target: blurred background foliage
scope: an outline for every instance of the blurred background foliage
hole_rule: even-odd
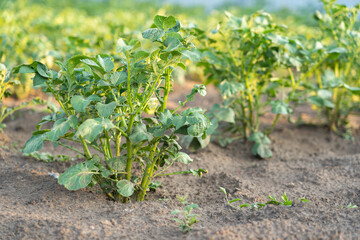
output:
[[[248,1],[242,0],[224,1],[218,0],[196,1],[178,0],[162,1],[158,0],[152,1],[138,0],[132,1],[118,0],[5,0],[0,0],[0,62],[10,68],[22,63],[28,63],[38,59],[52,67],[54,61],[61,61],[75,54],[94,55],[101,52],[107,53],[115,56],[115,46],[118,38],[129,38],[133,36],[140,36],[142,30],[148,28],[156,14],[165,15],[174,15],[184,24],[196,25],[207,31],[216,28],[217,24],[223,17],[223,12],[227,10],[237,16],[252,13],[260,9],[271,11],[277,22],[286,24],[289,28],[289,33],[295,35],[302,35],[308,38],[317,34],[316,22],[312,16],[314,12],[314,8],[321,7],[320,2],[306,1],[299,1],[303,4],[295,4],[279,0],[264,0]],[[33,89],[27,76],[15,76],[22,82],[14,89],[15,97],[26,97]],[[351,4],[353,0],[349,0],[345,2]],[[196,71],[193,67],[189,70]]]

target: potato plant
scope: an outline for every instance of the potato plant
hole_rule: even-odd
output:
[[[222,146],[236,139],[243,138],[255,142],[252,152],[264,158],[273,156],[269,147],[270,141],[268,136],[272,131],[281,115],[287,116],[292,113],[291,102],[298,101],[297,91],[300,85],[293,76],[292,69],[299,69],[302,65],[302,58],[304,47],[299,40],[286,36],[286,26],[275,24],[269,14],[264,12],[258,12],[252,15],[240,18],[228,13],[225,21],[219,23],[218,27],[209,35],[197,28],[190,30],[199,36],[203,60],[200,65],[204,67],[209,82],[213,82],[219,89],[223,98],[222,106],[216,104],[208,114],[215,126],[208,134],[215,133],[215,127],[221,122],[228,122],[220,131],[222,132],[218,138]],[[269,106],[274,116],[273,123],[269,129],[265,130],[261,123],[260,119],[268,110]],[[290,94],[285,90],[290,88]]]
[[[177,134],[204,138],[211,123],[200,108],[189,108],[181,112],[167,109],[168,96],[172,89],[172,72],[177,66],[185,68],[181,60],[188,58],[192,60],[198,57],[191,42],[191,36],[182,34],[180,24],[173,16],[167,17],[157,15],[154,19],[153,25],[142,33],[144,40],[140,41],[136,39],[128,41],[118,39],[116,49],[121,60],[120,65],[116,66],[111,55],[102,54],[92,57],[82,55],[74,56],[62,63],[58,62],[61,71],[49,70],[43,63],[35,62],[29,65],[23,64],[14,69],[14,73],[35,73],[33,84],[54,96],[61,107],[61,111],[45,117],[37,124],[37,129],[24,147],[24,153],[30,153],[41,149],[45,140],[72,150],[83,155],[87,160],[69,168],[58,177],[58,182],[71,191],[98,184],[108,197],[116,201],[125,200],[135,194],[138,201],[143,201],[150,184],[155,177],[174,174],[185,173],[201,176],[203,169],[170,173],[166,170],[176,163],[189,164],[193,160],[185,153],[181,151]],[[207,93],[203,86],[196,85],[190,94],[188,99],[198,92],[203,95]],[[51,129],[43,129],[44,123],[54,123]],[[78,149],[68,141],[79,143],[83,149]]]
[[[329,128],[338,133],[342,133],[348,123],[348,116],[352,113],[359,110],[359,97],[360,93],[359,70],[359,55],[360,33],[355,26],[356,20],[360,9],[360,5],[351,8],[335,3],[337,1],[323,0],[325,13],[316,12],[315,18],[318,22],[320,31],[319,38],[315,38],[317,41],[313,50],[312,61],[320,61],[319,68],[314,72],[317,80],[316,84],[309,85],[312,94],[309,98],[310,103],[316,105],[325,115]]]
[[[7,126],[3,122],[6,118],[10,116],[16,111],[29,106],[38,104],[42,104],[45,102],[44,101],[38,98],[32,100],[32,101],[24,103],[18,106],[12,107],[10,107],[2,102],[7,97],[11,95],[11,94],[10,90],[11,86],[18,84],[19,82],[10,78],[10,72],[6,67],[4,64],[0,63],[0,131],[1,131]]]

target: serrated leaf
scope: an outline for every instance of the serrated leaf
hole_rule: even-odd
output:
[[[100,115],[101,116],[105,118],[109,117],[113,112],[117,105],[117,103],[116,102],[112,102],[107,104],[104,104],[99,102],[96,104],[96,108],[98,112]]]
[[[124,197],[131,197],[129,196],[133,195],[135,189],[134,188],[134,184],[131,182],[125,179],[122,180],[121,180],[116,184],[117,188],[117,191]]]
[[[59,184],[62,185],[69,190],[77,190],[85,187],[89,185],[92,179],[92,177],[98,169],[95,165],[93,161],[87,161],[82,163],[74,165],[67,169],[64,173],[59,176],[58,181]]]

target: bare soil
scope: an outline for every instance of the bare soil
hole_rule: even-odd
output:
[[[49,173],[61,173],[75,162],[58,163],[44,163],[22,155],[19,149],[31,135],[37,123],[44,114],[39,112],[26,110],[16,114],[13,119],[8,119],[5,133],[0,136],[0,226],[0,239],[243,239],[360,239],[360,208],[352,209],[345,208],[350,203],[360,205],[360,129],[355,130],[355,141],[346,140],[330,132],[324,127],[309,125],[298,126],[282,123],[276,129],[272,136],[273,158],[261,161],[250,154],[251,144],[239,141],[223,148],[212,142],[206,149],[190,155],[195,160],[189,167],[194,169],[201,167],[210,171],[200,179],[190,175],[165,177],[161,178],[164,187],[148,194],[147,201],[123,204],[110,201],[96,189],[85,189],[78,191],[68,191],[55,180]],[[198,211],[200,223],[195,224],[193,231],[183,234],[172,219],[171,211],[181,206],[176,196],[188,196],[187,201],[197,203],[200,207]],[[295,200],[291,207],[270,205],[255,211],[247,209],[235,210],[224,203],[224,196],[219,187],[226,188],[231,198],[242,198],[244,203],[267,202],[267,195],[274,195],[279,198],[285,191],[289,198]],[[198,98],[196,102],[206,108],[220,99],[215,91],[210,89],[207,98]],[[45,145],[44,151],[65,154],[66,150]],[[188,85],[176,88],[182,93],[190,91]],[[311,203],[300,203],[296,197],[305,197]],[[179,100],[182,96],[172,96],[173,102]],[[178,170],[188,168],[185,166],[175,166]]]

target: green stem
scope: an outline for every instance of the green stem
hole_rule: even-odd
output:
[[[5,114],[1,116],[0,121],[0,123],[7,117],[12,114],[16,111],[17,111],[26,107],[33,105],[32,103],[27,103],[29,104],[22,105],[15,108]]]
[[[130,86],[131,86],[130,82],[131,76],[131,70],[129,53],[127,52],[126,51],[127,65],[128,76],[127,79],[127,91],[128,103],[130,107],[132,113],[134,110],[134,108],[132,102],[131,90]]]
[[[84,156],[84,153],[74,148],[73,147],[63,143],[59,142],[57,142],[58,144],[69,149],[74,151]]]
[[[154,167],[158,159],[159,158],[154,159],[154,154],[155,154],[158,143],[159,142],[156,142],[151,152],[149,157],[150,162],[151,163],[147,164],[140,187],[141,191],[138,196],[138,200],[141,201],[143,201],[146,194],[147,189],[151,179],[153,173]]]
[[[113,156],[110,142],[110,138],[108,133],[109,132],[104,129],[104,133],[106,140],[106,145],[108,153],[111,158],[113,158]]]
[[[160,109],[158,110],[163,113],[166,108],[168,97],[168,96],[170,92],[171,83],[170,82],[170,77],[171,73],[170,69],[167,69],[166,74],[165,83],[165,87],[163,101]]]
[[[272,124],[271,127],[267,133],[268,136],[272,133],[279,119],[280,115],[281,114],[276,114],[275,119],[274,119]]]

